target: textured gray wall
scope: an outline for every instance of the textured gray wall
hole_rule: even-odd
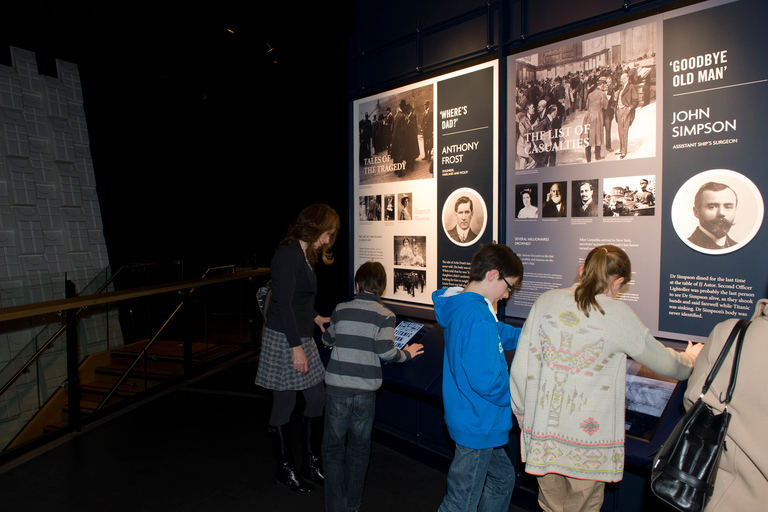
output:
[[[92,163],[79,74],[76,64],[57,61],[58,78],[38,75],[35,54],[12,47],[13,67],[0,66],[0,243],[1,249],[0,282],[13,285],[21,284],[21,277],[54,275],[83,271],[87,274],[95,274],[108,264]],[[61,297],[45,296],[34,300],[45,300]],[[3,307],[12,306],[1,297]]]
[[[39,76],[35,54],[18,48],[11,48],[13,67],[0,65],[0,308],[64,298],[64,273],[75,283],[78,292],[109,264],[104,239],[78,69],[75,64],[57,61],[58,77]],[[34,412],[65,379],[65,343],[59,341],[0,400],[0,442],[15,430],[14,423]],[[61,323],[57,315],[25,321],[0,323],[0,369],[18,354],[23,361],[16,361],[0,373],[0,386],[37,348],[36,344],[45,342],[51,336],[47,333],[28,345],[47,322]],[[107,338],[113,347],[122,338],[113,313],[106,315],[95,311],[80,322],[80,350],[83,355],[107,348]],[[113,327],[108,329],[108,316]],[[37,382],[45,383],[38,390]]]

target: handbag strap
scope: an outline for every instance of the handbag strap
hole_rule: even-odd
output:
[[[726,394],[725,400],[720,401],[727,406],[731,401],[735,387],[738,368],[740,358],[744,340],[747,329],[751,323],[751,321],[745,323],[739,334],[735,349],[733,364],[729,385]]]
[[[747,329],[751,322],[744,319],[739,319],[732,330],[717,359],[707,377],[704,384],[701,395],[703,397],[709,389],[732,346],[738,335],[734,356],[730,379],[725,399],[721,399],[721,403],[729,403],[732,397],[735,386],[738,367],[744,337]]]

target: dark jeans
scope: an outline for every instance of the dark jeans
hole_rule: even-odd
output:
[[[447,493],[440,507],[437,512],[464,512],[468,511],[489,512],[504,512],[508,510],[515,478],[513,468],[504,448],[472,449],[456,444],[454,458],[449,469],[447,480]]]
[[[347,512],[359,508],[361,503],[366,474],[370,456],[371,435],[375,414],[375,392],[364,392],[352,397],[342,397],[327,395],[322,453],[325,475],[324,487],[326,512]]]

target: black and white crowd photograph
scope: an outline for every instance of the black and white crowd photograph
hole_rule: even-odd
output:
[[[648,24],[566,45],[553,50],[543,51],[516,60],[516,94],[514,99],[516,114],[516,169],[532,169],[560,165],[652,157],[656,154],[656,24]]]
[[[394,283],[392,291],[394,299],[416,301],[420,300],[429,295],[429,291],[425,292],[427,281],[426,270],[403,269],[397,268],[394,271]]]
[[[359,134],[358,159],[359,183],[363,185],[425,179],[434,177],[433,160],[434,136],[433,84],[424,86],[363,103],[358,106],[358,128]]]

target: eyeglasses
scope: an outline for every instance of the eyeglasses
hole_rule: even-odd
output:
[[[506,279],[506,278],[500,275],[499,277],[506,283],[507,287],[507,291],[510,295],[514,292],[514,288]]]

